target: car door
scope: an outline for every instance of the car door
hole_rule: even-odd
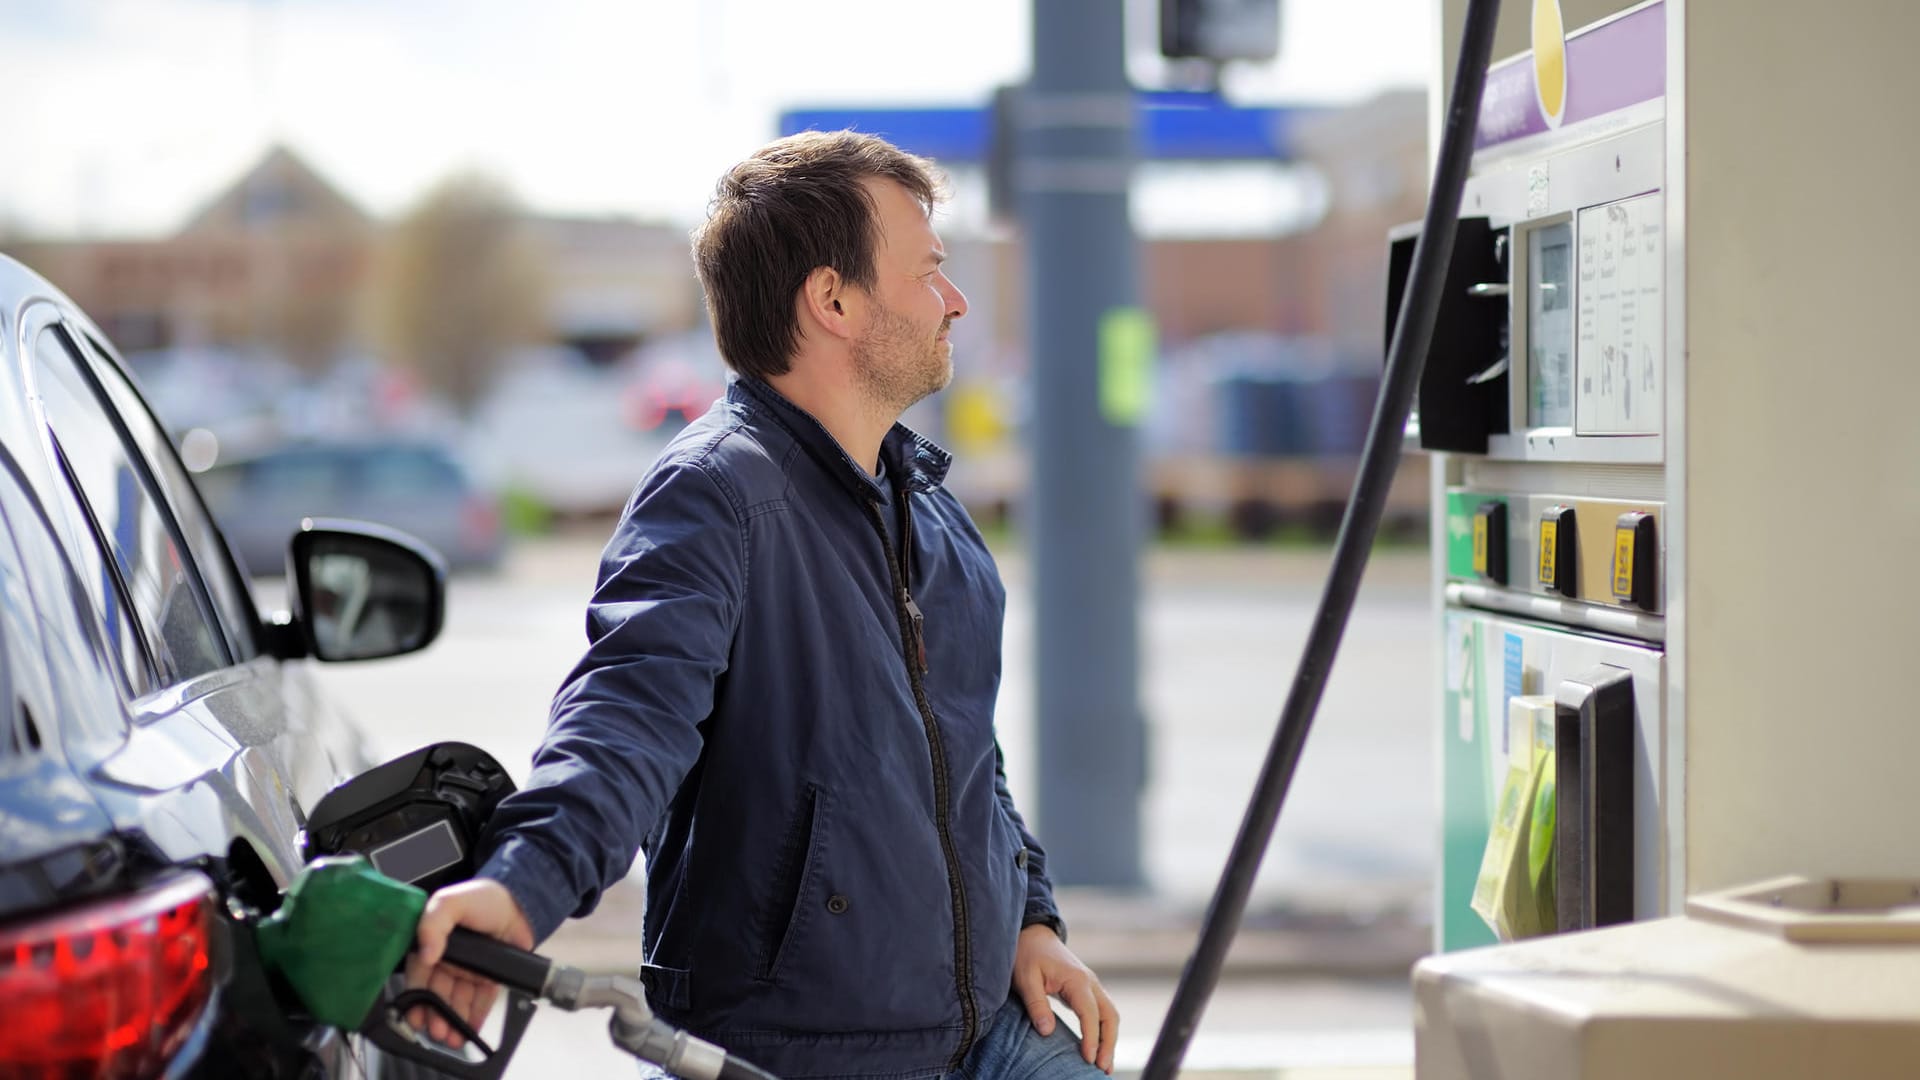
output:
[[[107,555],[92,587],[94,603],[117,622],[131,623],[133,640],[117,642],[136,734],[164,731],[175,746],[196,747],[195,737],[211,732],[225,761],[195,760],[193,754],[119,754],[102,765],[112,780],[156,789],[184,783],[199,769],[217,771],[229,784],[228,825],[235,840],[245,840],[277,885],[284,885],[299,866],[298,834],[305,812],[336,779],[334,764],[303,721],[288,715],[302,695],[289,689],[280,663],[260,653],[256,620],[208,521],[178,513],[198,500],[158,426],[81,316],[49,302],[23,320],[26,369],[47,430],[54,460],[67,479],[66,524],[72,549],[94,544]],[[124,604],[124,621],[111,609]]]
[[[285,724],[272,740],[295,791],[301,815],[335,785],[370,767],[360,731],[319,692],[304,662],[287,663],[267,655],[261,646],[261,625],[246,578],[161,423],[135,389],[124,368],[99,335],[81,327],[79,336],[95,366],[95,373],[167,497],[168,504],[213,601],[216,617],[225,625],[236,657],[255,670],[262,693],[270,692]],[[215,697],[211,705],[229,704]]]

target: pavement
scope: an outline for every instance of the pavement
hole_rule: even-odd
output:
[[[1430,943],[1431,880],[1438,835],[1430,714],[1434,633],[1423,550],[1388,551],[1372,563],[1291,793],[1218,987],[1187,1054],[1184,1077],[1285,1077],[1289,1080],[1397,1080],[1411,1076],[1412,1016],[1408,971]],[[1155,550],[1143,574],[1141,686],[1150,726],[1150,776],[1141,804],[1145,889],[1133,894],[1062,888],[1060,898],[1076,953],[1101,975],[1123,1014],[1118,1071],[1127,1075],[1143,1066],[1235,835],[1310,621],[1329,553],[1312,549]],[[520,780],[544,726],[547,702],[584,644],[582,615],[604,529],[591,527],[519,545],[498,575],[454,580],[443,639],[415,658],[323,668],[320,677],[388,757],[439,739],[461,739],[487,748]],[[998,721],[1014,794],[1025,809],[1035,806],[1031,591],[1025,558],[1011,549],[999,554],[1009,593],[1004,685]],[[593,917],[570,922],[546,947],[557,959],[601,970],[631,970],[638,964],[639,881],[636,876],[610,890]],[[544,1009],[510,1075],[596,1075],[621,1060],[604,1039],[604,1018]],[[1050,847],[1069,842],[1035,820],[1035,830]]]

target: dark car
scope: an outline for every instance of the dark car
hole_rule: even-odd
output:
[[[401,529],[437,550],[453,569],[490,568],[501,560],[504,538],[500,514],[493,498],[479,490],[449,450],[431,441],[374,436],[363,440],[332,439],[297,442],[252,455],[219,461],[197,478],[208,503],[247,572],[267,576],[284,574],[287,537],[304,518],[320,516],[375,521]]]
[[[245,580],[167,437],[96,328],[57,291],[18,263],[0,256],[0,775],[0,1077],[351,1076],[382,1067],[351,1038],[303,1020],[266,979],[253,955],[247,918],[272,908],[301,864],[299,835],[308,814],[329,788],[366,768],[358,735],[318,694],[304,659],[365,659],[423,648],[439,630],[444,575],[434,554],[400,534],[369,527],[313,525],[296,537],[289,613],[265,621],[256,614]]]

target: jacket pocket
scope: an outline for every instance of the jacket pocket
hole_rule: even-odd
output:
[[[683,1011],[691,1007],[690,970],[650,964],[642,964],[641,977],[649,1003],[658,1008],[662,1006]]]
[[[777,977],[782,961],[805,928],[811,906],[803,902],[812,891],[822,861],[829,799],[826,790],[810,783],[803,790],[776,855],[771,900],[765,912],[757,977],[768,982]]]

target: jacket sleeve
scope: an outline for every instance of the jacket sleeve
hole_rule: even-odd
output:
[[[1003,753],[996,740],[995,747],[996,768],[995,783],[996,796],[1007,813],[1028,853],[1026,868],[1028,877],[1026,905],[1022,920],[1022,928],[1037,924],[1050,926],[1062,941],[1066,941],[1067,931],[1054,898],[1052,884],[1047,874],[1045,853],[1015,806],[1006,777]]]
[[[745,592],[747,568],[744,526],[728,495],[700,464],[664,465],[638,487],[602,557],[597,586],[586,613],[589,648],[558,691],[526,786],[500,802],[489,826],[488,856],[477,874],[505,884],[542,941],[567,917],[590,914],[603,890],[626,875],[643,839],[653,827],[702,750],[702,722],[710,715],[717,680],[725,671]]]

